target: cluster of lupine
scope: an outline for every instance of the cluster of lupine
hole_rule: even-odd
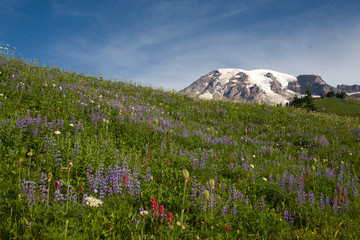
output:
[[[118,194],[122,195],[127,194],[134,196],[135,199],[140,199],[141,187],[137,171],[137,164],[134,165],[133,171],[129,170],[127,166],[126,158],[124,158],[123,165],[121,168],[118,161],[113,168],[109,165],[106,169],[102,164],[98,166],[98,169],[94,173],[91,165],[88,166],[88,169],[86,174],[91,193],[99,195],[99,198],[103,198],[106,196],[110,196]],[[146,175],[150,175],[149,170]]]
[[[41,178],[38,184],[34,181],[28,181],[22,178],[22,185],[21,183],[22,191],[22,198],[28,202],[31,205],[38,201],[42,203],[49,203],[53,202],[59,204],[63,204],[67,199],[73,203],[77,203],[77,191],[73,189],[73,185],[65,184],[63,180],[58,180],[53,182],[54,188],[54,192],[50,197],[50,184],[48,187],[47,184],[51,182],[51,174],[47,175],[41,172]]]

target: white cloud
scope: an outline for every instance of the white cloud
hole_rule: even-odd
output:
[[[48,50],[53,52],[54,56],[60,56],[66,62],[71,62],[78,66],[85,66],[95,74],[101,72],[107,77],[126,79],[157,87],[180,90],[193,82],[199,77],[217,68],[230,67],[236,67],[246,69],[267,68],[294,75],[305,74],[314,74],[322,76],[325,81],[333,86],[340,83],[351,84],[359,83],[356,64],[360,62],[360,22],[358,18],[354,18],[351,26],[344,22],[330,23],[330,17],[317,16],[317,20],[312,17],[318,12],[308,12],[304,14],[270,22],[258,23],[251,28],[238,26],[235,30],[221,29],[212,30],[211,24],[226,18],[239,14],[253,6],[247,5],[239,6],[232,12],[229,7],[219,14],[212,16],[214,9],[211,3],[204,5],[201,12],[197,15],[190,5],[173,2],[155,5],[148,10],[149,16],[145,17],[145,22],[156,18],[154,24],[147,23],[143,29],[137,28],[132,32],[118,31],[96,41],[80,35],[74,35],[69,38],[57,41]],[[166,21],[173,15],[176,21]],[[284,28],[277,27],[285,21]],[[304,23],[304,19],[313,19],[308,21]]]

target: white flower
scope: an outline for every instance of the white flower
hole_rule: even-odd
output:
[[[267,180],[264,176],[263,180],[266,182]]]
[[[0,97],[3,97],[4,95],[5,94],[0,94]],[[0,73],[1,73],[1,72],[0,71]]]
[[[70,123],[69,125],[72,127],[74,127],[74,124]]]
[[[254,165],[252,164],[250,164],[250,167],[254,169]]]
[[[102,201],[91,196],[85,198],[86,204],[88,206],[93,207],[97,207],[103,204],[103,201]]]
[[[62,132],[58,131],[53,132],[57,135],[62,134],[60,133]]]

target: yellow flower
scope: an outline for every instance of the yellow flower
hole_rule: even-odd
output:
[[[180,226],[181,224],[178,220],[176,223],[177,226]]]
[[[183,225],[181,227],[183,231],[185,228],[185,226]]]

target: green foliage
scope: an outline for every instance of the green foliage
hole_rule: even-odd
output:
[[[360,119],[307,111],[303,109],[259,104],[235,103],[223,100],[212,101],[193,99],[179,94],[132,83],[116,82],[46,67],[7,56],[0,56],[0,202],[0,239],[208,239],[296,239],[350,239],[360,236],[358,217],[360,213],[359,195]],[[321,112],[321,102],[339,106],[349,101],[336,98],[312,101],[310,91],[302,104],[311,110],[313,103]]]

